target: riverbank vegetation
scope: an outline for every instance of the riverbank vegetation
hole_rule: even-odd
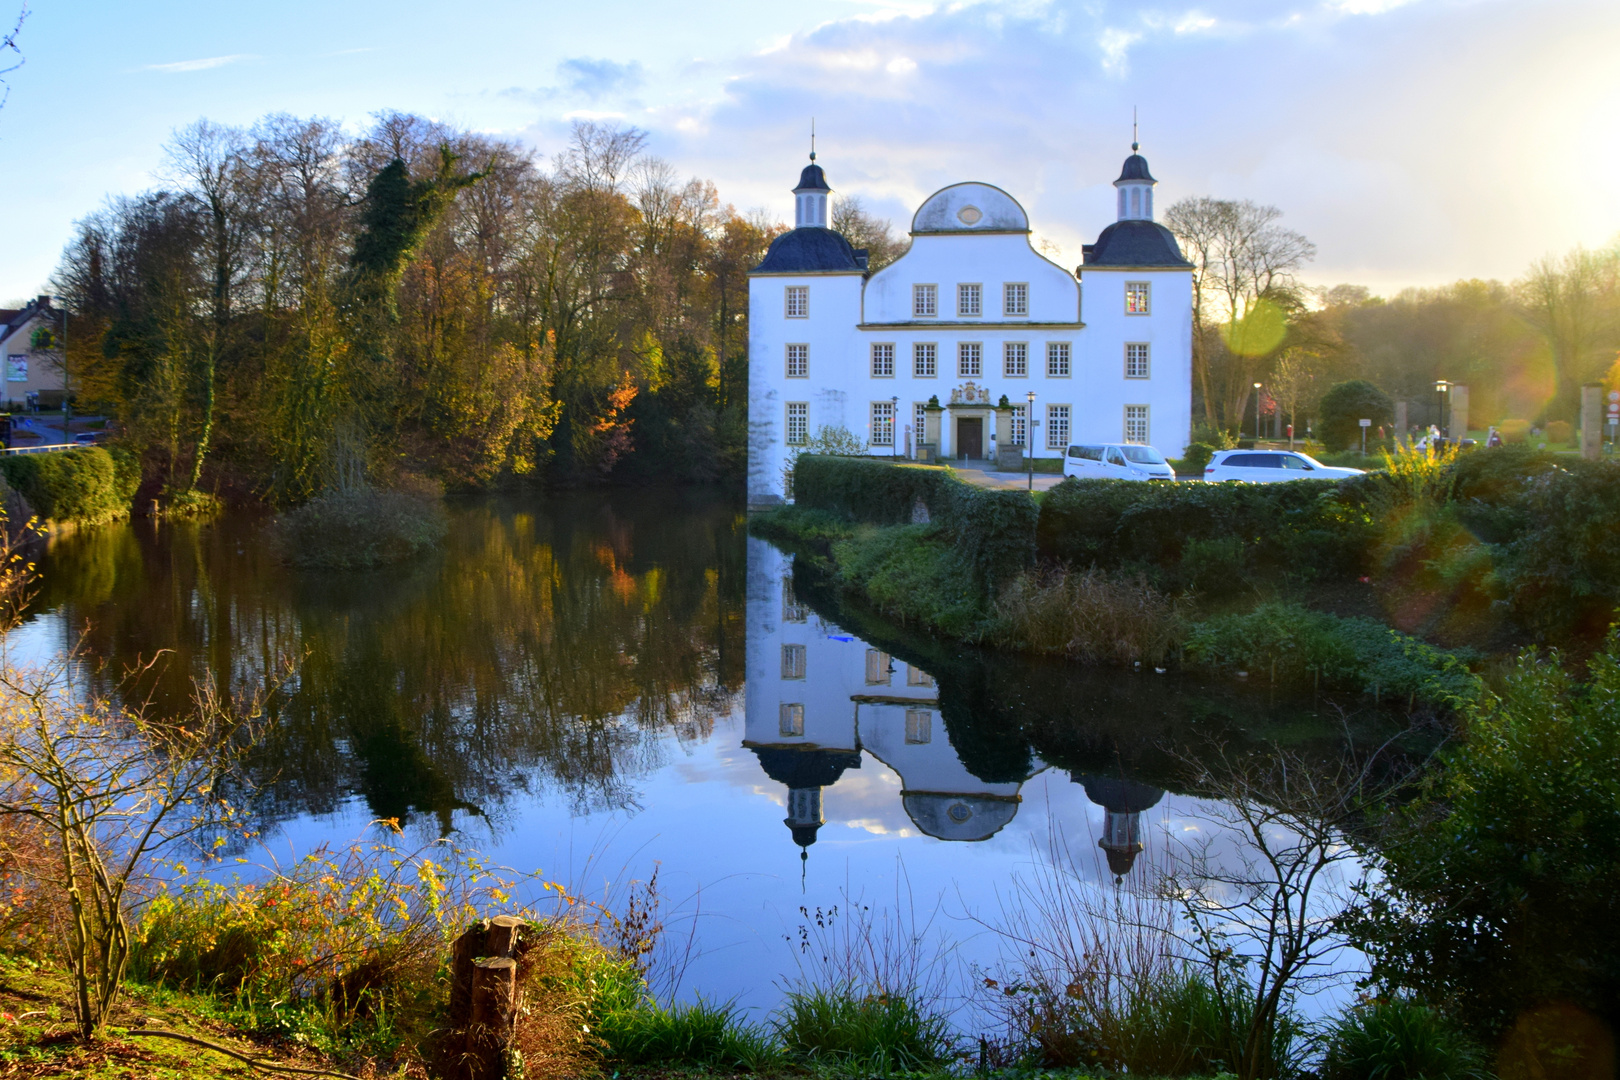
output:
[[[1480,666],[1527,643],[1552,644],[1583,657],[1596,647],[1620,600],[1620,543],[1602,523],[1620,512],[1620,471],[1613,467],[1509,448],[1460,456],[1399,453],[1380,470],[1344,482],[1261,485],[1150,484],[1068,480],[1036,503],[1022,492],[975,492],[967,505],[994,508],[972,515],[956,509],[968,489],[943,469],[825,456],[800,458],[796,505],[755,517],[754,531],[795,544],[862,600],[903,623],[965,640],[1104,663],[1163,666],[1168,662],[1295,687],[1347,690],[1433,712],[1454,711],[1481,692]],[[980,520],[995,523],[994,546],[975,539]]]

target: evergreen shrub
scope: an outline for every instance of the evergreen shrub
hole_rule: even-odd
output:
[[[8,484],[19,492],[41,519],[90,525],[109,522],[127,515],[139,474],[132,455],[122,452],[122,460],[103,447],[87,447],[44,454],[8,455],[0,460],[0,470]]]
[[[927,509],[929,520],[950,536],[963,568],[977,586],[991,590],[1033,564],[1038,509],[1026,492],[988,490],[957,481],[943,468],[892,463],[866,458],[806,454],[797,460],[795,479],[795,505],[874,525],[910,524],[918,503]]]
[[[1268,485],[1156,484],[1070,478],[1050,491],[1041,505],[1037,533],[1038,554],[1082,569],[1094,565],[1107,569],[1145,569],[1160,587],[1182,588],[1208,581],[1204,560],[1218,556],[1220,584],[1234,588],[1251,574],[1307,580],[1357,574],[1371,532],[1365,513],[1338,500],[1334,485],[1306,481]]]
[[[1449,709],[1464,709],[1480,699],[1483,684],[1467,665],[1476,658],[1471,652],[1443,650],[1367,618],[1343,618],[1290,603],[1265,603],[1248,613],[1218,616],[1194,625],[1183,650],[1192,665],[1228,671],[1244,670],[1287,684],[1337,686]]]
[[[1359,445],[1361,436],[1360,419],[1370,419],[1372,423],[1367,436],[1371,440],[1379,427],[1387,427],[1393,423],[1393,403],[1387,394],[1367,380],[1351,380],[1334,385],[1324,394],[1319,406],[1318,434],[1328,450],[1343,450]]]

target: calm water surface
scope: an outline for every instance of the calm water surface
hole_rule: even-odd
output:
[[[963,963],[993,961],[998,944],[975,920],[995,921],[1015,876],[1061,847],[1101,883],[1130,888],[1161,837],[1202,828],[1208,805],[1178,782],[1178,761],[1215,739],[1230,745],[1326,745],[1343,736],[1340,718],[1229,686],[983,654],[918,637],[840,604],[788,555],[748,535],[740,506],[714,494],[687,491],[451,502],[452,529],[443,553],[405,568],[366,574],[310,574],[283,567],[263,538],[263,520],[238,517],[203,523],[132,523],[55,538],[42,560],[42,589],[19,641],[36,654],[62,650],[79,637],[104,667],[101,690],[145,695],[160,709],[183,710],[195,676],[248,686],[295,663],[283,721],[260,757],[269,843],[282,854],[359,837],[376,818],[396,818],[419,841],[448,835],[501,861],[603,896],[657,870],[671,936],[695,943],[680,991],[769,1009],[796,968],[803,912],[861,902],[914,909]],[[110,674],[167,650],[151,676],[130,692]]]

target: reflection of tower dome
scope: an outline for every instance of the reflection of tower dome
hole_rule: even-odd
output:
[[[927,835],[947,841],[977,841],[989,839],[1017,814],[1019,799],[970,794],[932,793],[908,793],[903,795],[903,808],[920,830]]]
[[[1104,834],[1098,845],[1105,850],[1110,871],[1119,879],[1131,871],[1136,855],[1144,848],[1140,838],[1140,814],[1158,803],[1164,794],[1163,790],[1123,778],[1086,774],[1072,774],[1072,778],[1082,785],[1089,800],[1105,809]]]
[[[765,774],[788,788],[788,817],[783,821],[789,828],[794,843],[804,849],[815,842],[821,823],[821,789],[836,783],[846,769],[860,767],[861,757],[857,751],[843,750],[777,748],[753,748]]]

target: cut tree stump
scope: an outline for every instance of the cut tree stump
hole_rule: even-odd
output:
[[[463,1080],[502,1080],[506,1074],[506,1065],[520,1005],[518,988],[525,924],[512,916],[500,916],[473,924],[452,945],[452,978],[450,1010],[451,1026],[462,1033],[461,1052],[456,1073]]]

